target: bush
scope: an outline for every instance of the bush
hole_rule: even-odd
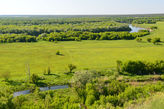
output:
[[[117,95],[122,92],[124,91],[127,86],[128,85],[122,82],[116,81],[115,80],[111,82],[108,86],[108,95]]]
[[[47,71],[48,75],[52,74],[51,73],[51,70],[49,66]]]
[[[156,26],[151,26],[150,29],[155,30],[153,29],[158,29],[158,27]]]
[[[142,40],[142,38],[137,37],[136,40],[137,42],[141,42]]]
[[[69,73],[72,73],[73,70],[76,69],[76,66],[72,64],[70,64],[68,65],[69,71]]]
[[[160,38],[153,38],[152,41],[153,44],[159,44],[157,43],[161,42]]]
[[[153,63],[149,62],[139,61],[129,61],[121,64],[121,70],[119,71],[123,72],[127,72],[133,75],[141,75],[156,74],[160,74],[164,73],[164,61],[157,61]]]
[[[37,84],[39,79],[38,75],[34,74],[33,73],[31,77],[31,81],[33,84]]]
[[[60,55],[60,51],[58,51],[57,50],[56,55]]]
[[[149,42],[150,43],[152,39],[151,38],[147,38],[147,42]]]
[[[94,95],[88,95],[85,102],[86,105],[92,105],[96,99]]]

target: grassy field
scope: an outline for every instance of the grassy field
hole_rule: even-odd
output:
[[[154,45],[150,43],[146,43],[146,42],[139,43],[135,41],[129,41],[122,40],[118,41],[93,41],[71,42],[60,42],[56,43],[50,42],[25,43],[21,43],[1,44],[0,47],[0,71],[1,73],[10,72],[13,77],[18,77],[26,75],[26,65],[29,64],[32,73],[43,73],[46,68],[50,67],[53,73],[63,73],[67,71],[68,71],[67,66],[69,64],[73,64],[77,66],[77,70],[82,69],[88,68],[89,69],[107,69],[112,68],[116,66],[116,61],[119,60],[124,60],[122,61],[131,60],[142,60],[151,61],[164,59],[164,45]],[[64,55],[56,55],[56,50],[58,50]]]
[[[129,107],[126,109],[163,109],[164,107],[164,93],[158,93],[150,97],[144,102],[141,103],[134,106]]]
[[[69,64],[73,64],[77,66],[77,70],[86,69],[93,69],[98,70],[114,68],[116,65],[116,61],[119,60],[125,61],[128,60],[144,60],[148,61],[163,60],[164,58],[164,44],[162,43],[159,45],[154,45],[151,43],[146,42],[146,40],[143,40],[145,41],[139,43],[134,40],[115,40],[113,41],[89,41],[75,42],[77,41],[60,42],[56,43],[52,42],[48,42],[26,43],[18,43],[0,44],[0,70],[1,74],[8,72],[11,72],[12,77],[24,77],[26,74],[27,64],[29,64],[32,73],[39,73],[43,74],[44,70],[45,70],[49,67],[51,68],[52,73],[62,74],[68,71],[67,66]],[[154,31],[149,35],[144,38],[151,37],[160,37],[163,41],[164,39],[164,22],[160,22],[156,24],[151,24],[138,25],[144,27],[149,27],[153,25],[157,25],[159,29]],[[63,54],[61,55],[56,55],[56,51],[58,51],[58,50]]]

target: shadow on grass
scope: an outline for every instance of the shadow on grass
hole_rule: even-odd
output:
[[[63,73],[69,76],[73,76],[74,74],[74,72],[65,72],[67,73]]]
[[[59,56],[66,56],[63,54],[56,54]]]
[[[21,85],[23,83],[21,82],[11,80],[7,80],[9,81],[5,81],[8,82],[10,85],[14,86]]]
[[[39,83],[38,81],[36,85],[39,87],[43,87],[48,86],[46,83],[39,81]]]
[[[60,75],[54,74],[43,74],[46,76],[53,76],[60,77]]]

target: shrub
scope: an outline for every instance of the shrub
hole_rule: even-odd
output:
[[[57,50],[56,55],[60,55],[60,51],[58,51]]]
[[[149,42],[150,43],[152,39],[151,38],[147,38],[147,42]]]
[[[31,81],[33,84],[37,84],[39,79],[38,75],[34,74],[33,73],[31,77]]]
[[[137,42],[141,42],[142,40],[142,38],[137,37],[136,40]]]
[[[70,74],[75,68],[76,70],[76,66],[72,64],[70,64],[68,65],[69,71]]]
[[[96,99],[94,95],[88,95],[85,102],[86,105],[92,105]]]
[[[160,41],[161,43],[160,38],[153,38],[152,41],[153,44],[158,44]]]
[[[48,75],[52,74],[51,73],[51,70],[49,66],[47,71]]]
[[[156,26],[151,26],[150,29],[155,30],[153,29],[158,29],[158,27]]]
[[[75,41],[79,41],[80,43],[81,39],[82,38],[75,38]]]
[[[133,75],[141,75],[156,74],[160,74],[164,73],[164,61],[157,61],[153,63],[149,62],[139,61],[128,61],[124,63],[121,65],[121,71],[123,72],[127,72]]]
[[[108,95],[117,95],[122,92],[124,91],[127,86],[128,85],[122,82],[116,81],[115,80],[111,82],[108,86]]]

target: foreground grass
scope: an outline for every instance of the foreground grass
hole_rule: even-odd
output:
[[[136,105],[134,106],[132,106],[126,109],[163,109],[164,107],[164,93],[158,93],[149,98],[144,102]]]
[[[27,64],[31,65],[30,66],[31,73],[43,74],[44,71],[49,67],[51,68],[51,72],[57,74],[62,75],[66,72],[68,71],[67,66],[69,64],[73,64],[77,66],[77,70],[84,69],[97,69],[95,70],[103,69],[107,69],[114,68],[116,65],[116,61],[119,60],[125,61],[128,60],[140,60],[151,61],[160,60],[164,59],[164,45],[154,45],[150,43],[142,42],[143,43],[138,43],[135,41],[123,40],[119,40],[121,41],[98,41],[66,42],[60,42],[56,43],[50,42],[25,43],[23,43],[0,44],[0,71],[2,75],[2,73],[11,72],[11,76],[15,78],[17,77],[20,78],[25,76],[26,74]],[[56,54],[57,49],[58,50],[63,54],[61,55],[56,55]]]

